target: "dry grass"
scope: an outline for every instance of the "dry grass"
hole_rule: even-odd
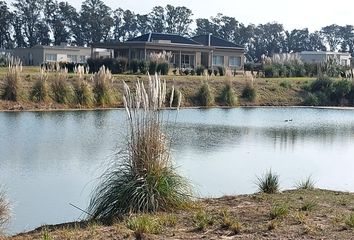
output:
[[[9,221],[10,217],[10,206],[8,200],[7,200],[5,195],[3,191],[1,189],[0,192],[0,239],[6,223]]]
[[[8,70],[5,77],[5,80],[1,89],[1,97],[3,100],[16,101],[18,100],[19,95],[19,91],[21,87],[21,83],[22,79],[21,80],[22,65],[21,61],[13,58],[12,57],[9,63]]]

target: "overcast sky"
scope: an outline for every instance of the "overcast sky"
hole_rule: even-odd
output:
[[[332,24],[345,25],[345,24],[354,25],[354,0],[348,0],[327,1],[321,0],[298,0],[294,1],[284,0],[217,0],[210,1],[202,0],[153,0],[147,1],[135,0],[102,0],[113,9],[120,8],[129,9],[137,13],[149,13],[153,7],[158,5],[163,6],[170,4],[176,6],[185,6],[192,10],[194,15],[193,18],[207,18],[214,16],[218,13],[222,13],[225,15],[235,17],[237,20],[246,24],[252,23],[257,24],[261,23],[274,22],[282,23],[287,30],[308,27],[311,31],[318,30],[324,26]],[[81,0],[70,0],[69,3],[79,9],[82,2]],[[11,3],[15,0],[9,0]]]

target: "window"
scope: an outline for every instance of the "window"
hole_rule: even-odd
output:
[[[241,65],[241,57],[237,57],[234,56],[230,57],[229,58],[229,66],[232,67],[240,67]]]
[[[86,56],[82,56],[81,54],[80,59],[80,63],[85,63],[86,61]]]
[[[194,55],[182,54],[181,57],[182,57],[181,61],[182,65],[181,67],[186,68],[194,67]]]
[[[68,62],[72,62],[76,63],[77,61],[77,55],[67,55],[67,60]]]
[[[48,62],[52,61],[56,62],[57,60],[57,55],[55,54],[46,54],[45,57],[45,61],[50,61]]]
[[[224,64],[224,56],[216,55],[214,55],[213,58],[213,65],[219,66],[223,66]]]

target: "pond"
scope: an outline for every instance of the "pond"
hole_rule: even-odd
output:
[[[204,197],[253,193],[257,191],[255,184],[256,177],[270,169],[280,175],[281,189],[293,188],[296,182],[311,175],[316,182],[316,187],[346,191],[354,191],[354,110],[344,109],[290,108],[235,108],[231,109],[187,109],[178,111],[164,111],[165,117],[170,122],[166,127],[169,136],[173,139],[172,152],[174,161],[179,171],[193,183],[199,196]],[[52,224],[83,219],[86,215],[69,204],[85,209],[89,200],[90,192],[115,152],[121,147],[125,137],[125,112],[121,110],[101,111],[43,112],[0,113],[0,180],[13,206],[13,217],[8,229],[10,234],[32,229],[44,224]]]

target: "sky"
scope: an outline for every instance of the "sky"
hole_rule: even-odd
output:
[[[210,1],[202,0],[152,0],[148,1],[134,0],[103,0],[105,4],[114,9],[120,8],[128,9],[141,14],[150,12],[153,7],[158,5],[163,6],[170,4],[174,6],[185,6],[192,10],[193,14],[193,18],[209,18],[219,13],[236,18],[240,22],[247,24],[251,23],[256,24],[271,22],[277,22],[283,24],[286,30],[298,29],[308,27],[310,31],[318,30],[322,27],[332,24],[345,25],[354,25],[354,16],[352,13],[354,9],[354,0],[338,0],[334,3],[330,1],[318,0],[298,0],[294,1],[284,0],[217,0]],[[69,0],[67,1],[79,10],[83,0]],[[7,2],[14,2],[14,0],[7,0]]]

